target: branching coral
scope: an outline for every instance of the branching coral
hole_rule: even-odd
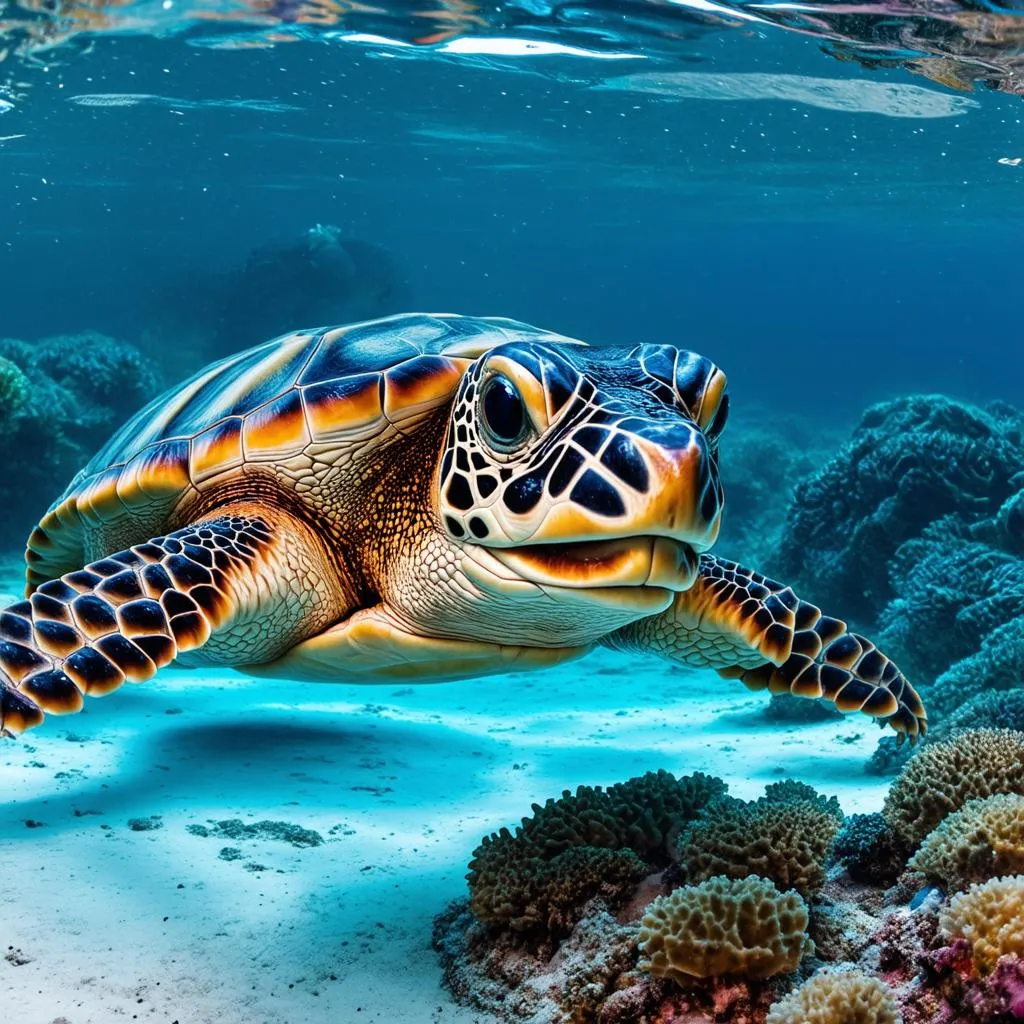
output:
[[[968,801],[1001,793],[1024,793],[1024,733],[1007,730],[980,730],[965,730],[946,742],[925,746],[910,760],[890,789],[883,810],[886,820],[900,839],[910,847],[915,847],[949,814],[963,807]]]
[[[480,920],[522,931],[538,930],[563,933],[570,928],[586,901],[599,894],[612,904],[624,898],[633,884],[651,870],[668,862],[668,838],[708,803],[726,792],[722,781],[699,773],[679,779],[664,771],[650,773],[609,788],[583,786],[541,806],[533,805],[534,814],[512,833],[507,828],[485,839],[474,853],[468,876],[472,910]]]
[[[1024,873],[1024,796],[1013,794],[1000,794],[967,802],[961,809],[950,814],[925,839],[909,866],[950,891],[958,891],[996,876]]]
[[[898,1024],[899,1020],[897,1008],[891,992],[882,981],[859,972],[821,971],[780,1002],[771,1008],[767,1018],[767,1024]]]
[[[668,977],[684,985],[691,979],[736,974],[751,978],[763,978],[796,970],[803,955],[813,947],[806,934],[808,919],[807,905],[796,892],[781,893],[772,882],[754,875],[739,881],[718,875],[697,885],[683,887],[653,901],[642,919],[638,942],[644,958],[640,967],[659,977]]]
[[[975,966],[983,974],[990,974],[995,968],[1001,956],[1012,954],[1018,956],[1024,955],[1024,875],[993,879],[983,884],[971,886],[967,891],[953,897],[940,914],[940,926],[944,935],[949,939],[964,938],[970,943]]]
[[[698,882],[715,875],[723,875],[737,879],[757,875],[770,879],[783,889],[795,889],[805,896],[813,895],[824,883],[826,858],[842,820],[842,814],[835,799],[827,800],[805,784],[788,782],[771,785],[765,796],[754,802],[725,798],[716,801],[681,831],[677,846],[679,869],[688,882]]]

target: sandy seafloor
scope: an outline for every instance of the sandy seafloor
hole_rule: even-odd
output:
[[[759,712],[767,698],[709,673],[677,669],[656,660],[603,652],[548,672],[421,687],[281,684],[250,680],[231,672],[168,670],[148,684],[129,687],[0,747],[0,946],[0,1019],[6,1024],[97,1024],[125,1020],[211,1024],[490,1023],[490,1016],[455,1005],[443,989],[430,938],[433,916],[464,890],[466,863],[482,835],[529,813],[530,805],[582,783],[610,784],[661,766],[678,774],[701,770],[725,777],[734,796],[757,797],[766,783],[790,775],[838,796],[846,813],[879,809],[886,784],[862,769],[880,733],[867,717],[803,726],[769,726]],[[186,831],[222,819],[281,820],[320,832],[324,845],[302,849],[271,838],[238,841]],[[159,828],[134,832],[128,820],[159,816]],[[240,860],[220,859],[224,846],[241,850]]]

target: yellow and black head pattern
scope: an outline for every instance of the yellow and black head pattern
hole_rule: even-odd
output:
[[[494,548],[568,544],[632,537],[670,538],[699,553],[712,545],[718,532],[724,502],[717,464],[717,442],[727,416],[726,377],[712,362],[694,353],[662,344],[606,349],[524,342],[499,346],[472,363],[456,394],[439,472],[440,511],[447,531],[455,539]]]

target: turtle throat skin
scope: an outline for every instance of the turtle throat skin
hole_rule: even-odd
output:
[[[453,404],[409,439],[401,469],[392,463],[373,500],[381,511],[374,574],[383,604],[403,627],[423,636],[472,639],[510,645],[554,647],[594,643],[611,630],[664,610],[696,580],[700,556],[717,538],[723,502],[717,467],[717,438],[725,417],[724,374],[705,359],[661,345],[591,356],[539,344],[501,346],[476,362],[466,375]],[[525,431],[529,439],[522,445],[494,443],[494,431]]]

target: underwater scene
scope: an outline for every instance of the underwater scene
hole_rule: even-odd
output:
[[[0,0],[0,1024],[1007,1024],[1024,1018],[1024,12],[1018,0],[441,0],[436,4],[350,0]]]

